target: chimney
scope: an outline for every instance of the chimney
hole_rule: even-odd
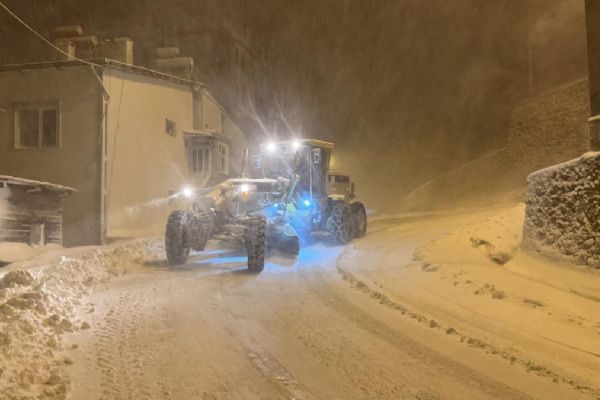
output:
[[[179,47],[162,47],[156,49],[156,57],[157,55],[156,64],[158,69],[166,73],[187,79],[191,78],[193,70],[194,62],[192,57],[184,57],[180,56]]]
[[[125,37],[119,37],[121,38],[108,39],[100,41],[96,49],[96,56],[100,57],[107,58],[131,65],[133,64],[133,42],[131,38]]]
[[[75,58],[76,54],[76,50],[75,45],[70,42],[66,41],[55,41],[57,42],[53,43],[65,53],[58,53],[57,51],[56,58],[57,60],[70,61],[71,61]],[[66,53],[68,54],[63,54]]]
[[[97,37],[93,35],[83,36],[83,28],[79,25],[75,25],[73,26],[63,26],[55,28],[54,32],[55,38],[54,44],[69,54],[68,56],[64,54],[58,54],[58,60],[72,60],[73,55],[79,58],[93,58],[95,48],[98,43]]]
[[[60,39],[68,38],[73,37],[81,37],[83,33],[83,30],[82,26],[78,25],[73,25],[75,26],[64,26],[56,27],[54,30],[55,38]]]

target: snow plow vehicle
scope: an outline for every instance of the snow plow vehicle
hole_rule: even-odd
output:
[[[165,246],[169,264],[182,264],[186,262],[191,249],[198,251],[204,250],[209,239],[243,242],[248,255],[248,270],[259,273],[264,267],[265,253],[268,248],[295,254],[299,254],[301,239],[309,239],[315,233],[328,233],[337,244],[345,244],[366,234],[367,219],[364,205],[355,200],[354,187],[348,176],[328,172],[333,144],[317,140],[306,139],[290,141],[273,142],[262,145],[257,153],[246,157],[243,175],[248,171],[253,178],[229,179],[211,188],[187,188],[178,194],[188,199],[185,210],[175,210],[168,217],[165,236]]]
[[[294,230],[282,220],[267,217],[264,210],[277,201],[281,201],[288,194],[289,182],[283,178],[275,179],[241,179],[229,179],[209,189],[187,187],[177,195],[185,197],[187,204],[185,210],[177,210],[170,213],[167,222],[165,236],[165,250],[170,264],[182,264],[187,261],[190,250],[203,251],[210,239],[243,243],[248,255],[248,270],[259,273],[264,267],[264,263],[268,231],[275,231],[284,236],[289,236],[292,243],[299,242]]]
[[[355,199],[354,185],[348,176],[330,172],[330,165],[333,148],[333,143],[312,139],[305,139],[265,143],[261,147],[258,155],[254,157],[253,174],[264,178],[285,177],[290,183],[290,192],[285,203],[278,204],[279,214],[284,215],[288,223],[293,226],[301,238],[309,238],[316,234],[327,233],[338,244],[348,244],[352,239],[363,237],[367,229],[367,217],[364,205]]]

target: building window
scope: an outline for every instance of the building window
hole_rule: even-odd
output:
[[[165,133],[171,136],[176,136],[177,132],[177,129],[176,122],[168,118],[165,118]]]
[[[59,145],[59,135],[60,127],[58,102],[49,102],[51,103],[33,104],[20,104],[15,107],[15,145],[20,148],[41,147],[54,147]]]
[[[192,155],[191,164],[193,174],[203,173],[207,173],[210,171],[209,152],[209,147],[194,147],[191,151]]]
[[[219,172],[225,174],[229,174],[229,148],[226,144],[222,143],[218,143],[217,146],[218,166]]]

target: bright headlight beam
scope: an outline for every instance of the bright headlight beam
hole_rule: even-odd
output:
[[[277,146],[276,145],[276,144],[272,142],[268,142],[266,146],[267,151],[271,153],[275,151]]]
[[[189,186],[187,186],[183,188],[182,193],[186,198],[190,198],[193,196],[194,192],[193,188]]]
[[[240,187],[240,192],[245,193],[249,192],[250,190],[250,188],[248,184],[241,184]]]
[[[292,148],[295,150],[299,149],[301,145],[301,142],[298,140],[294,140],[292,143]]]

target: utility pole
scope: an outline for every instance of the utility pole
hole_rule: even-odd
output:
[[[590,101],[590,108],[591,114],[589,119],[590,137],[590,146],[592,150],[596,151],[600,150],[600,55],[600,26],[598,23],[600,20],[600,5],[597,0],[585,0],[586,28],[588,52],[588,82]]]

